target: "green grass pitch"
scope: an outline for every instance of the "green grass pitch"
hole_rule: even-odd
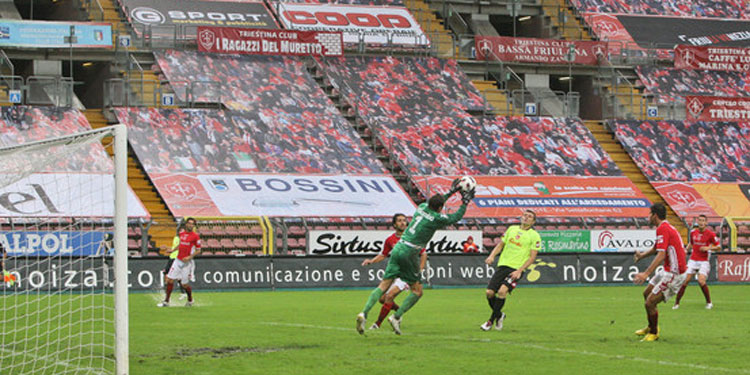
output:
[[[196,307],[186,308],[175,299],[172,308],[155,308],[158,296],[151,294],[132,294],[130,300],[130,368],[132,374],[395,374],[488,374],[493,373],[546,374],[687,374],[750,374],[749,324],[750,290],[747,285],[711,285],[715,309],[706,311],[700,289],[693,283],[688,289],[679,310],[671,310],[672,303],[660,305],[661,340],[643,344],[632,332],[646,325],[641,287],[519,287],[509,299],[504,311],[508,314],[504,331],[481,332],[478,327],[490,315],[483,289],[427,289],[423,298],[403,319],[403,336],[394,335],[387,322],[379,331],[367,331],[363,337],[355,332],[355,318],[368,296],[369,290],[196,293]],[[378,304],[370,313],[367,326],[376,318],[380,308]]]

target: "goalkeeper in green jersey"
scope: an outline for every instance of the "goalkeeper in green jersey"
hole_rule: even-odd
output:
[[[401,318],[422,296],[422,290],[419,255],[420,249],[425,248],[436,231],[461,220],[468,204],[474,198],[474,189],[462,193],[462,205],[455,213],[447,215],[441,213],[445,203],[449,197],[460,190],[457,185],[459,180],[455,179],[452,184],[451,189],[446,195],[434,195],[426,202],[419,205],[409,225],[392,251],[387,265],[383,279],[377,288],[372,291],[361,313],[356,316],[356,329],[360,334],[364,334],[367,314],[373,306],[389,288],[396,278],[400,278],[409,285],[411,292],[396,312],[388,320],[396,334],[401,334],[400,326]],[[394,302],[389,300],[387,296],[385,303]]]

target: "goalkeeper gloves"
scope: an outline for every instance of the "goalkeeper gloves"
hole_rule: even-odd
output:
[[[451,188],[448,193],[448,196],[451,196],[457,192],[460,191],[460,187],[458,185],[460,181],[460,178],[457,178],[452,181]]]
[[[475,189],[470,189],[472,190],[462,192],[461,194],[462,196],[462,202],[464,205],[468,205],[472,200],[474,197],[475,193]]]

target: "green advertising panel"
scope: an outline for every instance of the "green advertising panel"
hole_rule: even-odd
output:
[[[538,231],[542,240],[542,252],[590,252],[590,231],[586,230],[543,230]]]

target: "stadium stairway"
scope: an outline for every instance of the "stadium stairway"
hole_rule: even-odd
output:
[[[513,115],[513,106],[512,101],[508,100],[508,94],[506,90],[498,89],[496,81],[476,80],[471,80],[474,85],[480,92],[494,109],[492,112],[496,115]]]
[[[427,34],[432,44],[437,46],[438,57],[443,58],[455,58],[458,54],[457,46],[454,44],[452,34],[445,28],[443,20],[439,19],[434,11],[422,0],[405,0],[405,5],[412,13],[422,28]]]
[[[117,35],[128,35],[129,32],[127,24],[123,20],[120,14],[119,6],[115,2],[115,0],[105,0],[91,1],[79,0],[80,6],[87,14],[88,21],[112,23],[112,29],[113,45],[116,45],[117,41]],[[130,47],[131,49],[135,49],[135,47]]]
[[[613,133],[605,126],[603,122],[596,120],[584,120],[586,127],[590,130],[602,147],[610,156],[627,177],[635,184],[652,203],[662,202],[667,208],[669,220],[678,230],[686,242],[688,230],[682,220],[674,220],[680,218],[663,199],[653,187],[619,142],[615,138]]]
[[[153,223],[148,232],[157,248],[162,245],[171,246],[177,225],[175,219],[168,210],[165,204],[131,152],[128,153],[128,183],[131,188],[144,205],[153,219]],[[96,129],[109,125],[108,122],[101,109],[88,109],[83,112],[92,128]],[[105,146],[111,143],[111,137],[107,137],[101,141]],[[104,147],[111,156],[113,151],[111,147]]]
[[[557,34],[550,37],[559,37],[566,40],[591,40],[593,39],[589,28],[583,24],[583,20],[575,16],[566,0],[542,0],[542,6],[543,12],[549,19],[550,25],[557,30]]]

